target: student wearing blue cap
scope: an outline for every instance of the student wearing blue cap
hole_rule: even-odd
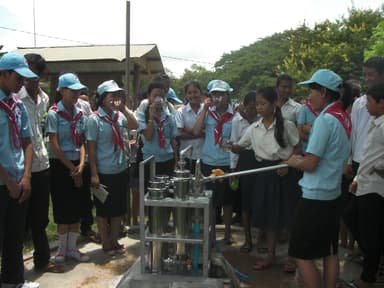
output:
[[[123,142],[123,128],[136,129],[138,125],[133,113],[125,106],[122,97],[124,97],[124,90],[119,87],[115,81],[109,80],[100,84],[97,89],[96,99],[97,111],[88,119],[87,124],[86,134],[91,174],[91,186],[97,188],[100,184],[105,185],[109,194],[103,203],[96,197],[94,198],[96,209],[96,219],[102,243],[102,248],[105,253],[109,255],[124,251],[124,246],[118,243],[118,239],[123,216],[127,210],[127,196],[128,184],[127,180],[128,176],[128,162],[126,158],[125,144]]]
[[[34,249],[33,257],[34,267],[36,271],[43,272],[61,273],[65,270],[59,265],[50,260],[50,250],[49,243],[46,231],[49,221],[50,186],[49,185],[50,174],[49,169],[49,158],[44,139],[44,129],[42,123],[45,123],[44,115],[46,114],[49,102],[49,97],[40,87],[38,79],[26,79],[23,87],[17,94],[23,102],[28,113],[33,134],[32,138],[33,152],[31,183],[31,195],[28,206],[27,223],[27,228],[31,233]],[[44,76],[47,67],[45,59],[39,54],[32,53],[25,55],[30,69],[40,77]]]
[[[203,108],[198,117],[193,130],[195,136],[201,135],[203,129],[205,129],[205,138],[202,153],[202,173],[206,176],[210,175],[213,169],[220,169],[228,173],[230,169],[230,154],[226,144],[230,141],[232,122],[234,112],[230,103],[230,93],[234,90],[227,82],[220,80],[215,80],[210,87],[209,93],[211,97],[205,99]],[[225,230],[224,237],[224,242],[230,246],[233,242],[231,235],[232,211],[232,205],[234,197],[233,193],[230,189],[228,179],[222,182],[208,183],[209,189],[213,191],[212,202],[213,204],[211,216],[212,230],[214,237],[216,237],[215,228],[216,212],[216,208],[223,206]]]
[[[27,200],[30,196],[31,188],[32,146],[31,139],[32,133],[26,109],[22,101],[18,99],[16,93],[20,90],[23,85],[24,78],[35,79],[39,77],[30,70],[24,57],[16,53],[6,53],[0,59],[0,176],[0,251],[1,264],[0,287],[38,287],[38,283],[24,283],[23,242],[27,209]]]
[[[341,177],[350,152],[351,119],[345,111],[352,102],[351,86],[344,82],[340,76],[328,69],[320,69],[315,72],[309,80],[299,83],[299,85],[309,87],[309,99],[314,109],[321,111],[314,122],[308,142],[305,156],[299,155],[292,155],[286,163],[290,166],[304,171],[303,178],[299,181],[302,191],[302,197],[297,205],[292,227],[288,254],[295,259],[305,287],[336,287],[339,269],[338,252],[338,238],[340,218],[339,203],[341,192]],[[321,276],[314,261],[319,258],[323,258],[324,276]]]
[[[54,258],[54,262],[63,262],[67,259],[73,259],[82,262],[89,260],[89,256],[82,253],[78,250],[76,242],[78,237],[81,213],[80,188],[83,184],[82,176],[85,158],[84,138],[85,124],[86,117],[75,106],[81,90],[88,88],[81,83],[76,75],[72,73],[61,74],[58,80],[57,96],[60,100],[49,109],[47,118],[46,131],[49,137],[49,153],[51,172],[51,195],[53,207],[53,214],[59,236],[59,245],[57,253]]]

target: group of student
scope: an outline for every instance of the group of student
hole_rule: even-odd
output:
[[[128,130],[137,130],[140,139],[137,161],[155,155],[156,171],[172,176],[177,164],[180,150],[192,144],[192,153],[186,157],[187,168],[194,172],[197,159],[201,159],[201,171],[207,177],[214,168],[227,172],[288,164],[282,168],[239,178],[239,188],[234,191],[228,180],[208,183],[206,188],[213,191],[211,216],[212,234],[216,240],[215,223],[217,214],[222,210],[225,228],[223,243],[232,245],[231,229],[234,200],[241,194],[241,210],[245,239],[241,252],[250,252],[253,247],[251,227],[255,226],[267,236],[267,257],[254,263],[254,270],[265,270],[275,263],[278,232],[287,228],[290,234],[287,263],[283,268],[290,273],[297,267],[305,287],[336,287],[339,267],[338,253],[340,220],[342,216],[364,255],[363,269],[360,279],[352,283],[356,287],[368,287],[375,282],[383,245],[383,203],[384,165],[381,160],[383,155],[384,73],[384,58],[374,57],[364,63],[364,79],[368,87],[367,93],[354,101],[353,85],[329,69],[318,69],[310,79],[298,84],[309,88],[309,100],[302,105],[291,99],[295,81],[287,74],[278,76],[275,87],[264,87],[246,94],[242,103],[235,109],[231,102],[232,87],[225,81],[216,79],[209,82],[205,90],[197,80],[188,81],[184,87],[185,100],[183,105],[170,86],[170,78],[164,73],[149,83],[145,98],[134,113],[125,104],[125,93],[114,80],[108,80],[98,86],[95,98],[96,108],[87,117],[78,104],[80,92],[87,89],[73,72],[59,75],[56,101],[48,110],[44,132],[49,136],[48,152],[45,148],[41,124],[50,99],[37,85],[43,69],[32,60],[27,63],[23,56],[9,52],[0,58],[0,121],[2,125],[0,145],[0,249],[2,258],[0,283],[6,288],[24,283],[22,249],[26,221],[39,232],[33,236],[35,269],[52,272],[64,272],[59,264],[67,259],[88,262],[89,256],[80,252],[76,246],[82,212],[80,197],[82,186],[87,184],[83,174],[87,155],[90,175],[89,186],[97,188],[104,184],[109,193],[105,202],[95,197],[96,219],[103,251],[110,256],[125,250],[118,240],[123,215],[127,212],[128,166],[125,135]],[[52,198],[54,220],[57,225],[59,248],[51,262],[47,237],[45,231],[48,221],[49,194]],[[349,202],[341,206],[341,181],[343,172],[351,181]],[[321,277],[314,260],[323,257],[325,277]],[[40,212],[27,217],[28,205],[38,207]],[[352,107],[352,119],[347,111]],[[39,193],[38,201],[33,199]]]

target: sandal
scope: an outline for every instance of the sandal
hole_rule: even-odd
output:
[[[115,248],[112,246],[107,248],[103,247],[102,249],[105,254],[109,256],[114,256],[116,251],[115,252]]]
[[[286,261],[283,267],[283,272],[288,273],[295,273],[297,267],[295,263],[292,261],[288,260],[287,263]]]
[[[240,252],[247,253],[251,252],[253,247],[252,244],[253,243],[244,243],[240,248]]]
[[[259,260],[253,265],[252,269],[256,271],[260,271],[265,270],[269,268],[273,265],[273,262],[266,260]]]
[[[236,242],[232,239],[234,238],[224,238],[223,241],[226,245],[230,246],[234,243]]]
[[[117,242],[118,243],[116,243],[112,245],[112,250],[113,248],[115,252],[123,254],[125,253],[125,247],[124,245]]]
[[[62,266],[55,263],[51,261],[48,261],[47,265],[43,267],[36,267],[35,270],[42,273],[64,273],[65,271],[63,267]]]

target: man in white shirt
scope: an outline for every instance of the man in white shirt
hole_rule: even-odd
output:
[[[298,115],[301,107],[301,104],[297,102],[290,98],[292,95],[294,82],[292,77],[286,74],[282,74],[277,77],[276,83],[276,90],[278,94],[278,99],[277,104],[280,108],[284,119],[289,120],[296,124],[297,124]]]
[[[45,121],[44,117],[46,113],[49,102],[49,98],[45,92],[40,88],[38,79],[26,79],[25,84],[18,93],[18,97],[23,101],[27,111],[33,133],[32,138],[33,152],[31,182],[31,196],[29,200],[27,219],[27,226],[31,231],[32,239],[34,246],[34,267],[36,271],[45,272],[61,273],[65,270],[60,266],[50,261],[50,250],[47,235],[45,230],[49,222],[48,214],[49,206],[49,195],[50,191],[49,186],[49,162],[47,150],[44,141],[44,137],[42,129],[42,125]],[[44,59],[38,54],[26,54],[25,57],[31,70],[41,77],[46,69],[46,64]]]
[[[373,118],[368,112],[366,107],[367,101],[366,94],[356,99],[354,103],[353,103],[351,115],[352,125],[352,132],[351,136],[352,146],[352,164],[353,174],[355,175],[357,171],[359,164],[363,158],[363,153],[362,153],[365,140],[367,137],[367,133],[369,128],[369,124]],[[376,84],[384,81],[384,57],[370,57],[363,65],[363,75],[365,83],[368,88]]]

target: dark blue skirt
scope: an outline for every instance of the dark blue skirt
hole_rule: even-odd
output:
[[[275,230],[289,227],[291,224],[294,212],[297,202],[300,198],[301,194],[298,184],[298,179],[296,171],[289,167],[289,172],[284,176],[279,176],[275,170],[253,174],[254,183],[251,204],[252,202],[251,212],[254,225],[259,228],[264,229],[273,229]],[[256,168],[260,168],[277,165],[281,163],[281,161],[269,161],[265,160],[256,163]]]

